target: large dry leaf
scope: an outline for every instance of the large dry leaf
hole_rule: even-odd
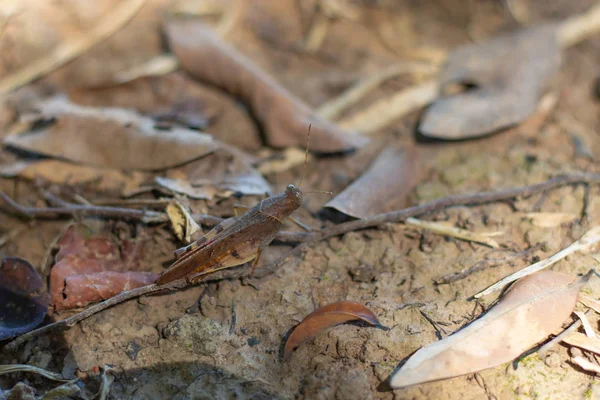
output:
[[[357,320],[361,320],[373,326],[379,326],[380,324],[376,317],[371,311],[361,304],[350,301],[340,301],[320,308],[314,311],[310,314],[298,325],[294,329],[287,339],[284,348],[284,359],[289,359],[294,351],[300,344],[316,335],[321,331],[330,327],[347,322]]]
[[[255,116],[263,126],[269,144],[276,147],[305,146],[308,126],[312,124],[311,149],[318,152],[344,152],[363,146],[368,140],[359,136],[350,135],[334,124],[322,118],[299,99],[279,84],[276,80],[239,52],[219,38],[217,34],[199,21],[170,18],[165,22],[166,31],[169,43],[184,69],[196,78],[222,88],[247,103]]]
[[[7,136],[3,143],[20,149],[85,164],[120,169],[159,170],[180,165],[208,154],[219,148],[220,144],[209,135],[182,128],[176,128],[166,131],[156,129],[152,120],[129,110],[112,108],[95,108],[78,106],[68,102],[65,97],[55,97],[37,104],[39,113],[33,115],[34,121],[30,127],[31,131]]]
[[[49,304],[49,298],[45,283],[34,268],[25,260],[14,257],[3,258],[0,267],[0,341],[10,338],[31,330],[41,323],[47,313]]]
[[[86,226],[76,224],[71,226],[57,243],[58,251],[55,258],[56,262],[50,273],[50,285],[51,303],[57,311],[83,306],[89,303],[109,298],[121,292],[152,283],[157,279],[158,275],[150,272],[138,271],[140,264],[140,257],[143,250],[143,241],[122,240],[119,244],[115,238],[108,235],[93,234]]]
[[[333,208],[347,215],[358,218],[367,217],[401,208],[406,205],[406,198],[418,181],[418,173],[416,149],[412,146],[401,148],[388,148],[382,151],[364,174],[333,199],[324,206]]]
[[[570,315],[576,303],[578,293],[585,280],[554,271],[542,271],[524,278],[516,283],[507,292],[485,315],[449,337],[421,348],[407,360],[405,364],[390,378],[391,387],[396,388],[472,373],[511,361],[547,337],[561,326]]]
[[[476,87],[463,93],[439,97],[425,113],[419,126],[419,132],[428,137],[455,140],[483,136],[493,132],[519,123],[535,112],[537,104],[549,80],[558,70],[560,63],[560,49],[557,39],[557,27],[553,25],[545,25],[497,37],[483,43],[466,45],[452,52],[440,76],[441,87],[453,84],[468,84]]]

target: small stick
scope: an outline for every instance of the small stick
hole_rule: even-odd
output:
[[[477,272],[500,265],[515,259],[526,258],[536,251],[540,250],[543,246],[542,242],[536,245],[521,251],[511,254],[504,258],[494,259],[484,259],[477,262],[470,267],[454,273],[445,275],[434,279],[434,283],[438,285],[443,284],[447,284],[461,280]]]
[[[291,250],[279,260],[258,270],[255,277],[260,278],[273,272],[285,262],[289,257],[300,254],[304,249],[320,240],[352,231],[366,228],[375,227],[388,222],[400,222],[409,217],[421,215],[451,207],[465,205],[477,205],[500,201],[522,196],[526,196],[567,185],[586,183],[600,183],[600,174],[588,173],[575,173],[557,177],[541,183],[496,191],[444,197],[424,204],[337,225],[319,232],[305,233],[295,233],[286,236],[305,239],[302,243]],[[30,338],[50,330],[56,327],[69,327],[107,308],[129,299],[164,290],[173,290],[186,286],[187,282],[180,280],[167,285],[158,287],[154,284],[145,286],[122,293],[72,316],[26,333],[6,345],[5,349],[14,349]],[[54,212],[48,212],[44,209],[20,206],[4,193],[0,192],[0,199],[22,214],[30,217],[42,215],[48,217],[59,215],[75,215],[71,207],[86,208],[93,210],[110,210],[111,213],[95,214],[91,212],[87,215],[107,216],[114,217],[123,211],[138,213],[128,215],[136,215],[139,220],[144,214],[140,210],[120,209],[119,213],[112,213],[116,208],[110,207],[82,206],[72,206],[64,208],[53,208]],[[249,267],[221,270],[207,276],[202,282],[208,282],[226,279],[235,279],[247,276]]]
[[[155,284],[151,284],[127,291],[121,293],[109,299],[94,305],[80,312],[62,320],[51,323],[42,327],[26,333],[20,336],[5,346],[5,350],[13,350],[29,339],[56,328],[68,328],[89,317],[114,305],[120,304],[125,301],[145,295],[163,291],[180,289],[188,285],[184,278],[166,285],[158,286]]]
[[[479,298],[499,290],[506,285],[524,277],[539,271],[550,266],[569,255],[578,251],[588,249],[593,245],[600,241],[600,226],[591,229],[584,234],[580,239],[546,259],[542,260],[504,278],[494,284],[486,289],[474,295],[474,298]]]
[[[540,347],[538,350],[539,357],[543,359],[547,352],[558,343],[577,329],[582,325],[582,321],[579,319],[574,322],[566,329],[554,338]]]

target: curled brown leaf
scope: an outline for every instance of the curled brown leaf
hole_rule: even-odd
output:
[[[350,301],[340,301],[320,308],[314,311],[310,314],[298,325],[294,329],[288,337],[285,344],[284,351],[284,360],[288,360],[291,356],[293,352],[300,344],[316,335],[321,331],[332,326],[355,320],[361,320],[373,326],[379,326],[380,324],[375,315],[368,309],[364,306],[358,303]]]
[[[362,218],[402,208],[406,205],[406,198],[418,181],[418,173],[416,149],[412,146],[384,149],[372,163],[366,172],[332,200],[324,206],[333,208],[355,218]]]
[[[233,95],[241,99],[250,106],[254,115],[263,126],[269,144],[276,147],[305,146],[307,127],[312,124],[311,150],[324,153],[349,151],[364,146],[368,140],[362,137],[350,134],[334,124],[322,118],[298,98],[284,88],[272,77],[247,58],[221,39],[207,26],[198,21],[170,17],[164,22],[169,43],[184,69],[196,78],[222,88]]]

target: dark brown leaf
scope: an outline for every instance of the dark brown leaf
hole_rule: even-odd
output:
[[[332,123],[321,118],[299,99],[283,87],[272,77],[232,47],[223,41],[207,26],[198,21],[186,19],[168,18],[165,24],[168,41],[184,69],[196,78],[222,88],[242,100],[251,107],[254,115],[264,127],[269,144],[276,147],[305,146],[307,127],[312,124],[311,149],[317,152],[340,152],[349,151],[363,146],[368,140],[362,137],[350,134]]]
[[[0,340],[8,339],[31,330],[41,323],[47,313],[49,304],[49,298],[45,283],[34,268],[25,260],[14,257],[3,258],[0,268]]]
[[[357,320],[361,320],[373,326],[379,326],[380,324],[376,317],[371,311],[361,304],[350,301],[340,301],[320,308],[314,311],[305,318],[300,324],[296,326],[287,339],[284,349],[284,359],[288,360],[291,356],[293,352],[300,344],[316,335],[321,331],[330,327],[347,322]]]
[[[560,50],[556,37],[556,25],[545,25],[494,38],[484,43],[466,45],[452,52],[440,77],[441,87],[452,84],[462,84],[475,85],[475,88],[459,94],[439,97],[425,113],[418,129],[423,135],[428,137],[453,140],[484,136],[498,130],[520,123],[533,113],[548,81],[558,70],[560,62]]]
[[[412,145],[401,148],[388,148],[382,151],[364,174],[333,199],[324,206],[333,208],[347,215],[357,218],[362,218],[402,208],[406,205],[406,198],[418,181],[418,173],[416,149]]]

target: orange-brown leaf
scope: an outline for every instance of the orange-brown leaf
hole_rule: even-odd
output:
[[[361,320],[371,325],[376,326],[381,325],[376,317],[371,311],[361,304],[350,301],[342,301],[319,308],[310,314],[292,331],[287,340],[284,349],[284,359],[286,360],[290,358],[293,352],[300,344],[314,336],[324,329],[343,323],[356,320]]]

